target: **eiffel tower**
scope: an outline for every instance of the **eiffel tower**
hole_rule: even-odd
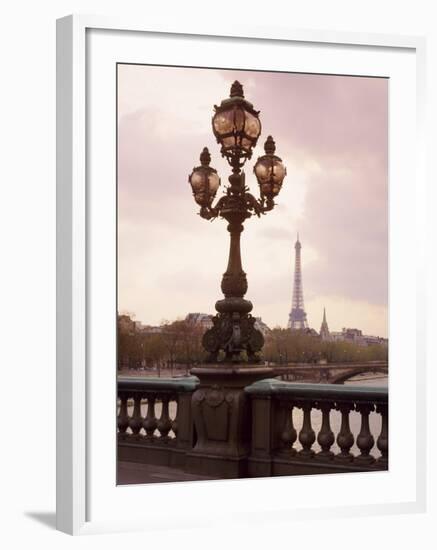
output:
[[[304,307],[303,291],[302,284],[301,259],[301,244],[299,240],[299,235],[297,235],[297,239],[295,245],[295,262],[294,283],[292,301],[292,308],[290,313],[289,313],[288,328],[294,330],[308,329],[307,316]]]

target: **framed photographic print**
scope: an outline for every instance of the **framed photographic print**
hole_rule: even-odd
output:
[[[291,511],[294,517],[320,517],[330,514],[420,510],[424,505],[423,432],[424,362],[421,353],[423,304],[419,293],[405,291],[420,287],[424,269],[418,243],[422,231],[418,214],[423,195],[421,108],[424,42],[416,38],[241,29],[236,35],[223,36],[215,30],[152,28],[135,23],[75,16],[58,20],[58,418],[57,445],[58,529],[74,534],[108,530],[168,527],[168,499],[183,499],[187,506],[170,516],[173,527],[261,517],[268,521]],[[144,501],[156,503],[144,512]]]

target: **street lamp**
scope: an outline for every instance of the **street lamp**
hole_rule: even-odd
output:
[[[210,207],[213,200],[220,185],[220,179],[217,174],[217,171],[209,166],[211,159],[208,149],[205,147],[200,156],[201,165],[193,169],[192,173],[189,177],[189,181],[191,185],[195,201],[202,207]]]
[[[222,101],[220,106],[214,106],[215,112],[212,121],[213,131],[218,143],[221,145],[221,150],[222,156],[226,157],[232,167],[241,168],[246,160],[251,158],[252,154],[252,149],[256,144],[261,131],[261,124],[259,118],[259,111],[254,110],[253,105],[245,99],[242,85],[236,80],[231,87],[230,97]]]
[[[189,179],[195,201],[200,207],[200,216],[208,220],[220,217],[227,221],[230,235],[230,247],[228,265],[222,279],[221,288],[225,298],[217,301],[215,306],[218,313],[213,319],[213,327],[206,331],[202,340],[203,346],[209,354],[207,362],[217,362],[223,353],[225,362],[256,362],[260,360],[259,353],[264,343],[263,335],[255,326],[255,319],[250,313],[253,307],[251,302],[243,298],[248,288],[246,275],[242,268],[240,245],[240,239],[244,221],[254,214],[259,217],[274,208],[274,197],[278,195],[287,172],[280,158],[275,155],[275,143],[270,135],[265,142],[265,155],[258,158],[254,168],[254,172],[259,184],[260,196],[257,200],[250,192],[245,183],[245,174],[242,169],[246,161],[250,159],[254,148],[261,133],[261,125],[259,114],[245,98],[242,85],[236,80],[231,87],[230,97],[222,101],[220,106],[214,106],[215,112],[212,119],[212,129],[217,141],[221,147],[221,153],[233,170],[224,193],[214,207],[212,203],[220,185],[220,180],[216,170],[209,166],[211,159],[208,149],[204,148],[200,156],[201,165],[193,169]]]
[[[270,136],[268,136],[264,147],[266,154],[258,159],[254,167],[254,172],[257,178],[259,184],[261,197],[265,197],[267,201],[272,200],[275,196],[279,194],[286,173],[286,169],[282,162],[282,160],[274,154],[276,149],[274,139]]]

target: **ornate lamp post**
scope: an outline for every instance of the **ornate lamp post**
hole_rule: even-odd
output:
[[[261,132],[261,125],[259,114],[245,98],[242,85],[236,80],[231,87],[230,97],[222,101],[220,106],[215,106],[215,112],[212,119],[212,128],[223,155],[233,170],[224,194],[213,207],[214,198],[220,185],[220,180],[216,170],[209,166],[211,159],[208,149],[204,148],[200,156],[201,165],[193,169],[189,179],[195,201],[200,207],[200,215],[208,221],[221,216],[227,221],[230,235],[230,247],[228,265],[222,279],[221,288],[225,298],[217,301],[215,306],[218,313],[213,319],[213,327],[203,335],[203,345],[209,354],[207,361],[214,364],[223,357],[224,362],[240,363],[247,361],[253,363],[259,362],[259,355],[264,343],[263,334],[254,326],[255,320],[250,313],[253,307],[251,302],[244,298],[248,288],[246,275],[242,267],[240,247],[240,239],[244,221],[255,214],[259,217],[274,208],[274,198],[279,192],[286,174],[286,170],[280,158],[275,155],[275,142],[269,135],[264,146],[265,154],[258,159],[254,167],[254,172],[259,184],[260,197],[256,198],[250,193],[245,181],[245,174],[242,169],[246,161],[250,159]]]
[[[203,346],[209,353],[207,364],[195,367],[190,372],[199,377],[199,386],[193,394],[191,409],[197,437],[195,447],[186,456],[186,470],[221,477],[243,477],[249,473],[256,475],[258,466],[255,458],[250,458],[251,440],[250,403],[244,388],[256,381],[273,375],[273,369],[257,364],[264,341],[263,335],[255,326],[255,320],[251,315],[252,303],[244,298],[248,288],[246,275],[242,267],[240,248],[240,238],[244,221],[254,215],[260,216],[274,208],[274,197],[279,193],[286,171],[280,158],[275,155],[275,143],[269,135],[265,144],[265,154],[256,161],[254,171],[259,183],[260,194],[258,199],[249,192],[242,169],[246,161],[251,158],[253,149],[261,133],[259,114],[245,98],[241,84],[237,81],[232,84],[230,97],[216,106],[212,121],[213,132],[221,148],[221,154],[226,158],[232,169],[224,195],[213,205],[220,183],[217,171],[210,166],[211,158],[208,149],[204,148],[200,156],[200,166],[194,168],[189,178],[195,201],[200,207],[200,215],[209,221],[220,216],[227,221],[230,235],[230,247],[228,265],[222,279],[221,288],[225,298],[216,302],[217,315],[213,319],[213,327],[203,335]]]

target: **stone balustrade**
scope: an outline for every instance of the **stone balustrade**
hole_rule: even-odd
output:
[[[190,377],[175,379],[128,377],[118,377],[118,414],[117,418],[118,438],[118,460],[164,465],[175,467],[183,466],[185,452],[193,447],[193,424],[191,412],[191,397],[199,382],[196,377]]]
[[[210,386],[199,384],[199,379],[194,376],[177,379],[118,377],[118,460],[177,468],[194,474],[206,474],[217,477],[250,477],[388,470],[388,388],[379,388],[325,384],[303,384],[286,382],[271,378],[246,383],[239,391],[229,381],[221,387],[214,379]],[[234,454],[238,457],[238,469],[228,466],[237,463]],[[226,426],[209,425],[225,421]]]
[[[252,445],[248,471],[250,476],[288,475],[322,473],[331,473],[388,469],[388,388],[378,388],[324,384],[295,384],[272,379],[259,381],[245,388],[245,392],[250,396],[252,405]],[[332,415],[337,415],[338,430],[334,433]],[[357,429],[355,435],[351,427],[351,416]],[[371,424],[377,427],[378,433],[372,433]],[[372,423],[368,420],[372,414]]]

